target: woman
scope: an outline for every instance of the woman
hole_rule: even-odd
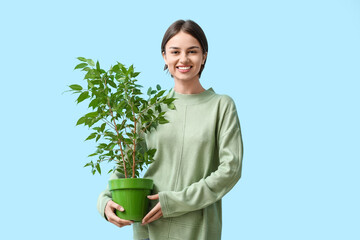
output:
[[[166,112],[166,117],[170,123],[158,126],[158,128],[145,136],[147,147],[156,148],[155,162],[150,165],[143,178],[154,179],[154,195],[148,196],[152,203],[152,209],[144,218],[142,223],[136,223],[118,218],[114,213],[115,209],[125,211],[122,207],[113,202],[108,189],[101,193],[98,200],[98,211],[110,222],[120,227],[133,224],[134,234],[134,239],[149,239],[216,240],[221,239],[222,214],[221,209],[221,198],[234,186],[241,176],[241,171],[243,150],[240,126],[235,105],[233,101],[229,96],[216,94],[212,88],[205,90],[199,80],[205,65],[208,51],[207,39],[202,29],[194,22],[190,20],[178,20],[169,27],[164,36],[161,47],[166,69],[170,72],[175,84],[169,95],[176,98],[174,102],[176,110]],[[121,176],[112,175],[116,178]]]

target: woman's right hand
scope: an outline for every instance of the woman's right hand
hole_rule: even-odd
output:
[[[124,208],[111,200],[109,200],[105,208],[105,215],[108,221],[119,227],[123,227],[129,225],[130,225],[134,222],[133,221],[125,220],[120,218],[115,214],[115,210],[124,211]]]

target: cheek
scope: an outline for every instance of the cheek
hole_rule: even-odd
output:
[[[173,59],[168,59],[168,66],[175,67],[176,63],[177,62]]]

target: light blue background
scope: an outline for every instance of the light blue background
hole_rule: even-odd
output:
[[[82,168],[95,145],[91,142],[83,142],[90,132],[84,127],[75,127],[76,120],[86,112],[86,105],[75,105],[73,94],[62,94],[69,85],[80,81],[83,77],[80,71],[73,71],[78,56],[99,60],[105,69],[117,61],[136,66],[142,84],[147,87],[159,84],[166,88],[173,87],[173,80],[163,70],[163,60],[160,53],[160,44],[166,28],[177,19],[193,19],[201,25],[207,35],[209,43],[208,61],[200,82],[206,88],[213,87],[216,92],[229,95],[235,100],[241,124],[244,144],[243,174],[241,180],[223,200],[223,239],[360,239],[359,155],[360,51],[360,0],[245,1],[223,1],[4,1],[0,3],[1,42],[0,46],[1,92],[1,171],[0,175],[1,193],[0,208],[1,212],[0,239],[114,239],[132,239],[132,229],[128,227],[120,229],[102,219],[96,210],[97,195],[105,188],[108,178],[107,174],[92,176],[89,168]]]

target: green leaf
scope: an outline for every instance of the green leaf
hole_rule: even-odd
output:
[[[133,142],[128,138],[124,138],[123,141],[127,144],[132,144]]]
[[[134,68],[133,65],[131,65],[128,70],[127,73],[131,73],[130,74],[134,72]]]
[[[91,166],[92,164],[92,162],[90,162],[86,164],[85,163],[84,167]]]
[[[101,169],[99,164],[98,162],[95,166],[100,175],[101,175]]]
[[[158,150],[154,149],[150,149],[146,152],[151,156],[153,156],[156,152]]]
[[[89,157],[95,156],[99,153],[94,153],[89,155],[87,156]]]
[[[175,107],[174,103],[171,103],[167,105],[169,109],[174,110],[175,108]]]
[[[76,125],[79,125],[85,123],[86,117],[82,117],[77,121]]]
[[[82,92],[78,98],[77,101],[79,103],[90,97],[89,94],[89,92],[87,91],[83,92]]]
[[[111,69],[113,72],[118,73],[120,70],[119,65],[116,65],[111,68]]]
[[[83,68],[89,65],[86,63],[81,63],[77,65],[74,69],[74,70],[77,69]]]
[[[80,85],[75,84],[68,86],[73,90],[82,90],[83,89]]]
[[[98,116],[98,112],[89,112],[91,113],[87,113],[85,116],[89,118],[94,118]]]
[[[86,58],[82,57],[78,57],[77,59],[81,61],[86,62],[88,60]]]
[[[109,151],[110,150],[114,150],[112,149],[117,145],[114,143],[110,143],[108,146]]]
[[[159,92],[161,90],[161,86],[158,84],[157,83],[156,87]]]
[[[169,123],[169,121],[163,118],[161,119],[159,119],[159,124],[164,124]]]
[[[90,66],[93,66],[94,68],[95,64],[94,61],[91,59],[87,59],[86,62],[88,62]]]
[[[154,97],[150,100],[150,103],[151,105],[155,103],[157,99],[156,96]]]
[[[103,123],[101,126],[100,131],[103,132],[104,132],[106,125],[106,123]]]
[[[150,97],[152,89],[151,87],[150,87],[147,92],[147,96],[148,94]]]
[[[85,141],[95,138],[97,134],[95,133],[93,133],[89,135],[85,140]]]
[[[156,97],[159,98],[166,92],[166,90],[162,90],[160,91],[156,94]],[[163,97],[161,100],[161,102],[165,100]]]
[[[93,109],[97,107],[99,100],[95,98],[95,99],[92,100],[89,105],[89,109],[91,106]]]
[[[123,73],[123,74],[127,74],[127,69],[123,66],[125,65],[120,64],[122,65],[120,66]]]
[[[93,88],[94,87],[93,83],[89,80],[87,80],[88,84],[89,89],[90,88]]]
[[[108,144],[102,143],[97,146],[99,147],[97,148],[102,149],[107,147],[107,145]]]
[[[174,98],[167,98],[163,100],[163,103],[167,104],[171,103],[176,99]]]
[[[107,81],[107,82],[111,87],[116,88],[118,87],[116,85],[113,81],[109,80]]]
[[[96,63],[96,68],[99,72],[100,70],[100,65],[98,60]]]

